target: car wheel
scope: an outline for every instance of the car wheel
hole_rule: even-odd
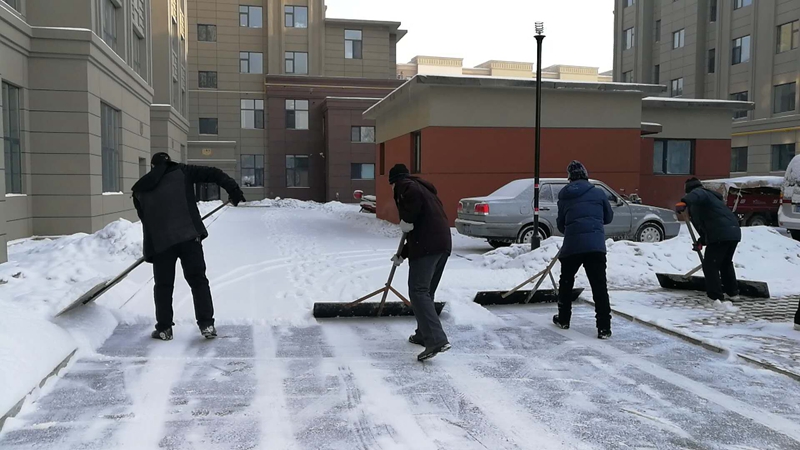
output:
[[[768,225],[768,221],[767,220],[763,215],[757,214],[758,215],[754,215],[747,220],[747,226],[764,226]]]
[[[499,248],[503,247],[507,247],[511,245],[511,242],[494,240],[488,240],[489,245],[496,249]]]
[[[641,226],[637,232],[636,237],[637,242],[651,243],[660,242],[664,240],[664,233],[658,225],[654,223],[646,223]]]
[[[532,240],[534,229],[533,225],[529,225],[524,228],[520,233],[518,237],[518,243],[523,244],[530,244]],[[546,229],[540,225],[539,228],[539,236],[540,240],[545,240],[548,236]]]
[[[789,230],[791,235],[794,240],[800,241],[800,230]]]

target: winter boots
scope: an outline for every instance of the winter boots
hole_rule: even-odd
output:
[[[428,360],[432,358],[441,353],[448,351],[452,346],[447,342],[436,346],[426,348],[426,350],[419,354],[417,359],[421,362]]]
[[[558,314],[553,316],[553,323],[560,328],[566,330],[570,327],[569,323],[563,323],[561,322]]]
[[[201,334],[207,339],[213,339],[217,337],[217,333],[216,329],[214,325],[210,325],[210,326],[203,328],[201,328]]]
[[[155,330],[151,333],[151,337],[155,339],[163,340],[164,341],[168,341],[173,339],[173,332],[171,327],[163,331]]]
[[[424,341],[423,341],[421,336],[417,334],[412,334],[414,335],[409,336],[408,341],[413,344],[422,346],[424,347],[425,346]]]
[[[612,331],[609,329],[598,329],[598,339],[604,340],[610,338],[612,335]]]
[[[610,328],[604,329],[598,328],[598,339],[604,340],[609,338],[612,336],[612,332]],[[553,315],[553,323],[561,329],[566,330],[570,328],[569,323],[563,323],[558,315]]]

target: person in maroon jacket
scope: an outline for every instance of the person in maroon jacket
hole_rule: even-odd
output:
[[[434,305],[435,292],[441,279],[446,263],[452,251],[452,246],[449,222],[435,187],[430,182],[411,175],[405,165],[399,164],[390,169],[389,182],[393,187],[395,200],[401,221],[400,226],[402,231],[407,234],[407,240],[402,252],[391,259],[397,267],[407,258],[409,261],[409,276],[408,280],[410,300],[417,322],[418,327],[415,333],[409,337],[409,342],[424,346],[425,350],[417,356],[419,361],[425,361],[451,348]]]

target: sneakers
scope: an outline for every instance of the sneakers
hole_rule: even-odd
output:
[[[210,326],[203,328],[201,328],[201,335],[207,339],[213,339],[217,337],[217,333],[216,329],[214,325],[210,325]]]
[[[412,334],[414,335],[409,336],[408,341],[413,344],[417,345],[424,346],[424,342],[422,338],[422,337],[417,334]]]
[[[559,315],[554,315],[553,318],[553,323],[560,328],[566,330],[570,327],[569,323],[564,324],[560,321],[559,316]]]
[[[424,351],[418,355],[418,361],[425,361],[434,357],[438,354],[448,351],[452,346],[447,342],[440,345],[428,348]]]
[[[609,329],[598,329],[598,339],[600,339],[604,340],[610,338],[612,335],[612,331]]]
[[[151,337],[154,339],[160,339],[158,340],[168,341],[173,339],[173,333],[172,328],[169,328],[163,331],[155,330],[151,333]]]

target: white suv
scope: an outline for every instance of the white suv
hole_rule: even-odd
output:
[[[778,215],[778,221],[780,226],[788,229],[794,239],[800,241],[800,155],[796,155],[790,163],[786,171],[784,182],[782,189],[782,200]]]

